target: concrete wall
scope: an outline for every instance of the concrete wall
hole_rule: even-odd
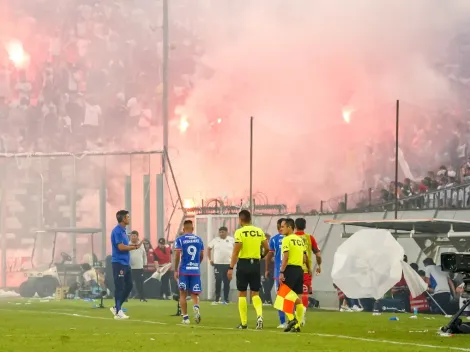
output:
[[[369,220],[394,219],[394,212],[375,212],[371,213],[346,214],[311,216],[306,216],[308,233],[313,233],[322,251],[323,261],[322,274],[313,278],[314,295],[323,307],[335,307],[337,303],[337,296],[333,286],[331,275],[334,254],[339,245],[346,239],[340,238],[344,227],[328,225],[324,221],[329,219],[344,220]],[[206,245],[217,233],[219,226],[226,225],[233,232],[237,224],[236,216],[222,216],[210,217],[198,216],[196,222],[196,234],[202,236]],[[470,210],[443,211],[431,210],[421,211],[403,211],[398,213],[398,219],[420,219],[433,218],[463,220],[470,220]],[[409,263],[415,262],[419,259],[419,266],[422,267],[423,256],[420,256],[420,249],[413,239],[398,239],[399,243],[403,246],[408,257]],[[202,278],[205,291],[202,299],[213,299],[214,289],[213,269],[206,263],[203,269]],[[278,216],[258,216],[255,220],[255,224],[271,234],[277,233],[276,224]],[[231,281],[231,299],[236,300],[235,280]],[[350,227],[346,230],[354,232],[361,228]]]

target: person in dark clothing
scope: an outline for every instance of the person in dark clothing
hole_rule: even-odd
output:
[[[266,265],[265,260],[262,260],[260,264],[261,268],[261,273],[263,274],[262,279],[262,288],[261,297],[264,304],[268,304],[273,305],[272,299],[272,295],[271,295],[274,284],[274,260],[271,260],[266,271]],[[269,243],[270,238],[270,234],[266,234],[266,238]]]

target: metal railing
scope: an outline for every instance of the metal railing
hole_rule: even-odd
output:
[[[470,182],[458,185],[445,187],[438,189],[398,199],[398,206],[399,210],[415,210],[438,209],[470,209]],[[374,211],[395,210],[395,200],[385,200],[381,195],[383,191],[370,188],[366,191],[357,192],[352,194],[345,194],[344,196],[333,198],[327,201],[321,201],[320,208],[321,213],[371,212]]]

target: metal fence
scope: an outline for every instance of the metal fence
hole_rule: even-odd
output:
[[[102,261],[110,251],[108,243],[109,231],[116,225],[115,212],[123,207],[131,212],[131,224],[128,228],[138,230],[142,236],[156,244],[158,231],[160,237],[165,237],[164,228],[170,229],[168,225],[158,220],[159,216],[158,208],[164,209],[167,220],[171,212],[170,197],[165,207],[162,201],[165,190],[174,184],[170,173],[166,188],[162,167],[162,152],[149,152],[89,154],[73,155],[65,153],[61,154],[18,156],[0,155],[0,252],[1,286],[14,287],[18,286],[17,280],[23,280],[25,270],[50,265],[51,262],[60,262],[62,252],[72,255],[74,262],[82,263],[85,257],[92,253],[90,236],[83,236],[72,233],[61,232],[54,244],[53,237],[43,233],[38,234],[38,230],[54,228],[101,228],[101,233],[94,237],[94,254]],[[173,219],[179,223],[182,214],[178,214]],[[54,258],[51,257],[53,244],[56,247]],[[172,198],[173,206],[177,206]]]
[[[451,186],[399,199],[398,204],[399,210],[454,209],[466,209],[470,208],[470,183],[466,183],[459,185]],[[395,200],[384,200],[381,196],[381,190],[368,190],[333,198],[327,201],[321,201],[320,213],[368,212],[390,210],[395,210]]]

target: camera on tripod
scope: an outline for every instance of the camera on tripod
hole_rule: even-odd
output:
[[[470,294],[470,253],[454,253],[450,252],[441,254],[441,267],[442,271],[455,273],[459,273],[463,275],[464,291],[466,294]],[[463,323],[460,317],[470,304],[470,299],[467,299],[463,305],[446,326],[442,327],[441,331],[448,334],[455,333],[461,333],[470,334],[470,323]]]
[[[455,253],[450,252],[446,253],[441,253],[441,265],[442,271],[450,272],[455,273],[459,273],[463,274],[464,290],[466,293],[470,293],[470,253]]]

